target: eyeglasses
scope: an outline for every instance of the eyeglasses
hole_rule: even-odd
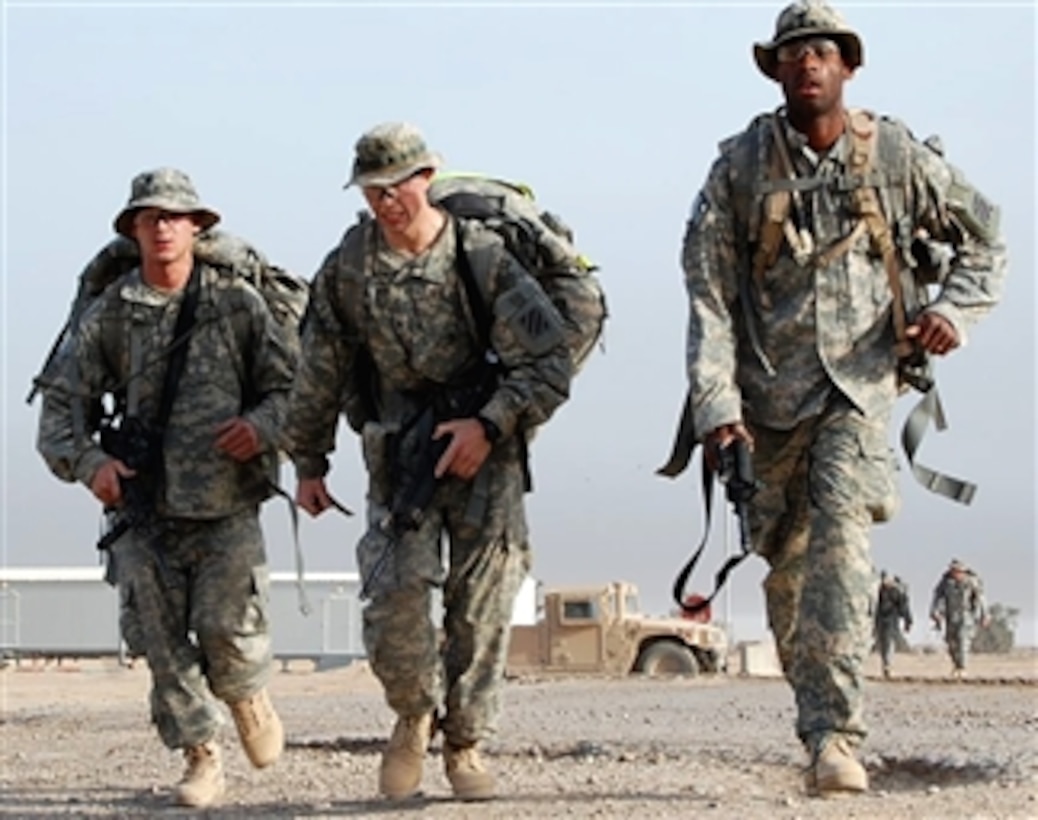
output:
[[[367,197],[375,201],[380,201],[385,198],[397,198],[398,193],[401,188],[406,188],[416,178],[424,173],[424,169],[419,169],[408,176],[392,184],[384,186],[366,186],[361,189]]]
[[[791,63],[799,61],[809,53],[820,59],[824,59],[830,56],[841,53],[839,44],[830,38],[812,38],[810,39],[798,40],[781,45],[776,50],[776,58],[779,63]]]
[[[160,222],[164,222],[168,224],[175,224],[183,220],[191,220],[193,216],[189,213],[177,212],[156,209],[154,210],[146,210],[138,212],[135,219],[138,225],[148,228],[155,228]]]

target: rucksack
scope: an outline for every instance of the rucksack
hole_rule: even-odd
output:
[[[261,294],[278,324],[286,330],[286,338],[298,348],[298,328],[309,301],[309,286],[305,280],[279,267],[272,265],[261,252],[241,238],[222,231],[210,229],[201,233],[195,241],[194,254],[198,260],[220,270],[242,277]],[[80,319],[86,310],[104,291],[108,286],[140,263],[138,246],[133,240],[118,236],[105,245],[88,263],[79,275],[77,290],[65,324],[55,339],[38,376],[34,378],[27,402],[31,404],[40,387],[46,386],[60,348],[74,337]]]
[[[564,319],[566,341],[576,373],[582,368],[602,333],[607,312],[603,289],[595,273],[597,267],[575,249],[573,231],[557,215],[539,208],[529,187],[490,177],[472,174],[448,173],[435,176],[428,193],[430,201],[441,206],[455,217],[478,220],[501,237],[507,249],[538,281]]]

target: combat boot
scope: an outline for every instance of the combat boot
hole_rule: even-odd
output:
[[[282,724],[269,698],[266,689],[262,689],[248,698],[229,704],[242,746],[248,758],[254,767],[261,768],[268,766],[278,759],[284,747],[284,733]]]
[[[213,739],[203,744],[185,748],[184,752],[187,768],[174,790],[175,801],[178,805],[198,808],[212,806],[223,796],[226,786],[219,746]]]
[[[472,801],[492,799],[495,795],[495,779],[486,769],[475,745],[464,747],[455,747],[445,743],[444,754],[446,774],[454,793],[459,799]]]
[[[415,795],[419,790],[422,778],[424,760],[432,735],[433,715],[429,713],[421,716],[399,716],[382,757],[379,778],[379,790],[382,795],[393,800],[400,800]]]
[[[856,758],[850,744],[843,737],[835,736],[826,740],[816,755],[806,774],[806,786],[808,794],[812,796],[833,796],[839,794],[862,792],[868,790],[868,779],[866,770]]]

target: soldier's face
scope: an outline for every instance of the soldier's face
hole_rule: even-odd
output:
[[[801,41],[795,41],[780,48],[776,72],[777,78],[782,86],[787,106],[793,113],[814,116],[833,112],[842,103],[842,84],[854,74],[845,64],[837,44],[824,38],[815,38]]]
[[[191,251],[198,228],[192,214],[167,211],[157,208],[144,208],[136,214],[133,221],[133,232],[138,244],[142,260],[164,264],[169,264],[180,260]]]
[[[422,170],[394,185],[385,187],[363,187],[363,194],[373,214],[381,227],[388,232],[394,234],[404,234],[414,222],[417,216],[430,207],[427,196],[432,170]]]

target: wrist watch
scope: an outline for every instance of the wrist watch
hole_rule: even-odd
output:
[[[486,440],[492,445],[496,443],[501,437],[501,430],[493,421],[479,414],[476,419],[482,426]]]

